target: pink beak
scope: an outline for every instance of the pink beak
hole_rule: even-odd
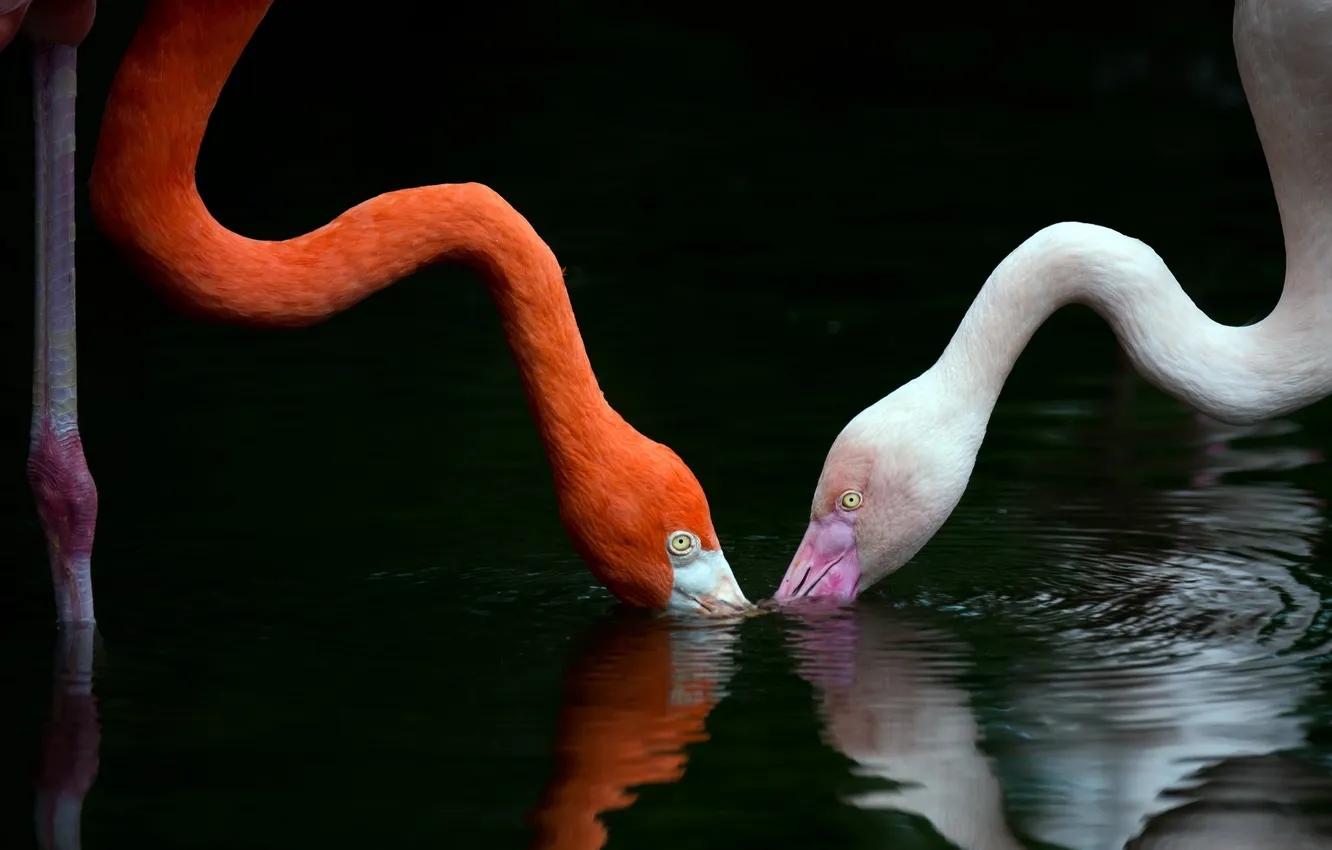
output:
[[[855,599],[861,574],[854,529],[854,514],[835,511],[811,522],[775,596],[778,602],[804,598],[826,597],[844,600]]]

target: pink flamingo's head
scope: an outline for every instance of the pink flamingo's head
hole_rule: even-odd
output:
[[[847,425],[829,450],[813,499],[809,524],[774,598],[779,602],[820,597],[847,601],[903,565],[925,545],[951,513],[965,489],[984,430],[984,420],[954,402],[929,372],[864,410]]]

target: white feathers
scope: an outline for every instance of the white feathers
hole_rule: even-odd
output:
[[[815,495],[814,514],[824,510],[827,493],[850,487],[862,488],[866,500],[856,527],[864,588],[910,559],[947,519],[964,491],[995,402],[1014,363],[1036,330],[1056,309],[1075,302],[1090,306],[1109,322],[1137,369],[1157,387],[1219,420],[1240,425],[1288,413],[1332,394],[1332,239],[1332,170],[1327,166],[1332,128],[1332,2],[1277,3],[1237,0],[1235,11],[1235,46],[1242,77],[1269,164],[1286,239],[1288,271],[1281,300],[1264,320],[1244,327],[1220,326],[1198,309],[1152,247],[1108,228],[1073,221],[1052,225],[1032,235],[998,265],[976,298],[940,359],[931,369],[862,412],[848,424],[830,451]]]

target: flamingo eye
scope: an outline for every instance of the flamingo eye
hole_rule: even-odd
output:
[[[675,531],[668,536],[668,551],[675,556],[684,556],[692,553],[698,546],[698,538],[692,533],[685,531]]]
[[[860,507],[863,501],[862,493],[854,490],[848,490],[841,494],[839,498],[839,503],[842,508],[849,511],[853,511]]]

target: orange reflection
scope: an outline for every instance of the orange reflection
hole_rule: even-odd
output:
[[[609,836],[600,814],[632,805],[638,796],[630,790],[641,785],[674,783],[684,776],[688,745],[706,740],[705,721],[712,708],[724,697],[724,686],[731,673],[731,651],[735,636],[733,624],[711,624],[688,628],[664,619],[619,613],[590,630],[565,677],[565,701],[559,720],[556,747],[556,770],[530,820],[537,836],[533,846],[545,850],[595,850],[604,846]]]

